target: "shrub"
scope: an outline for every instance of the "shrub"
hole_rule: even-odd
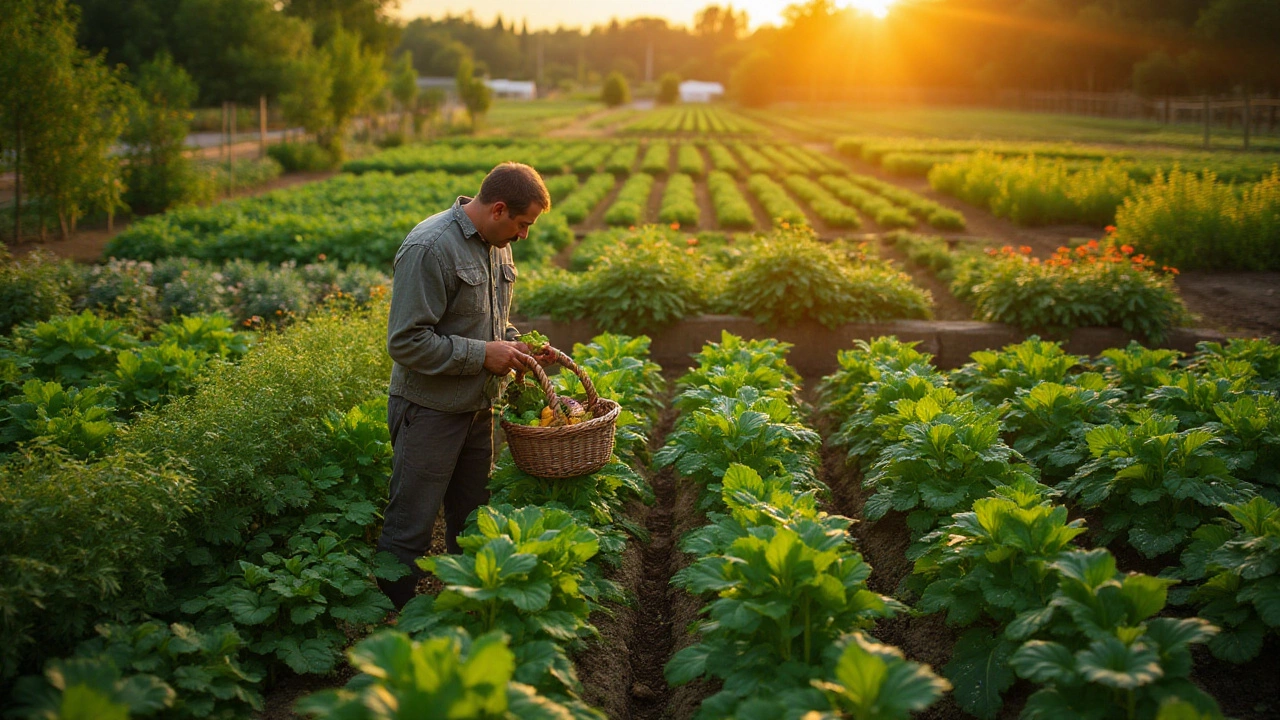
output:
[[[105,319],[87,310],[78,315],[61,316],[46,322],[20,328],[15,335],[33,375],[41,379],[58,381],[66,385],[85,387],[92,384],[115,367],[117,353],[135,347],[138,341],[126,333],[123,325],[115,320]]]
[[[996,216],[1006,217],[1021,225],[1038,225],[1071,222],[1106,225],[1114,220],[1117,207],[1133,190],[1134,184],[1123,167],[1109,159],[1074,171],[1062,158],[1045,160],[1033,156],[1006,159],[988,152],[979,152],[972,156],[936,166],[929,172],[930,185],[935,189],[955,196],[971,204],[989,207]]]
[[[1242,187],[1220,182],[1211,171],[1203,176],[1175,169],[1166,174],[1158,173],[1151,183],[1127,198],[1116,214],[1116,239],[1145,253],[1158,262],[1186,269],[1227,270],[1280,270],[1280,256],[1274,251],[1280,243],[1280,168],[1258,183]]]
[[[112,258],[105,264],[93,266],[87,275],[88,286],[85,296],[78,301],[77,305],[110,314],[114,316],[134,319],[142,321],[156,314],[156,289],[151,283],[154,267],[147,261],[120,260]]]
[[[47,449],[12,456],[0,474],[0,539],[5,551],[0,567],[0,676],[10,678],[19,670],[36,670],[45,658],[67,653],[98,621],[123,620],[144,609],[155,607],[166,591],[163,572],[180,551],[179,539],[197,498],[193,482],[170,461],[129,453],[116,453],[94,461],[77,460]]]
[[[973,305],[975,319],[1004,323],[1028,330],[1059,333],[1080,327],[1118,327],[1154,342],[1161,342],[1172,328],[1184,322],[1188,315],[1174,286],[1172,269],[1155,270],[1153,263],[1141,255],[1131,255],[1132,249],[1092,241],[1073,250],[1061,247],[1053,258],[1043,262],[1030,256],[1030,248],[990,250],[984,255],[970,257],[960,264],[950,288],[957,298]]]
[[[35,253],[22,261],[13,261],[5,249],[0,253],[0,333],[7,334],[16,326],[26,323],[45,321],[69,310],[71,300],[65,278],[67,273],[60,267],[66,263],[57,261],[51,256]]]
[[[331,170],[337,167],[338,161],[330,151],[318,144],[297,142],[287,142],[268,146],[268,156],[280,164],[285,172],[321,172]]]
[[[843,262],[833,250],[815,239],[812,230],[804,227],[780,230],[761,240],[728,277],[725,291],[718,304],[727,312],[750,316],[770,326],[791,326],[805,320],[815,321],[832,328],[848,322],[868,322],[892,318],[926,318],[930,316],[931,299],[928,293],[912,284],[907,275],[868,265],[853,267]]]
[[[663,74],[660,79],[660,84],[657,96],[657,102],[663,104],[673,104],[679,100],[679,88],[681,80],[680,76],[675,73],[669,72]]]
[[[21,394],[0,405],[0,445],[7,446],[20,442],[37,441],[64,449],[72,456],[83,459],[99,453],[117,430],[113,421],[114,391],[109,387],[100,385],[79,389],[74,387],[64,388],[58,383],[31,379],[22,385]]]
[[[630,102],[631,98],[630,88],[625,77],[620,72],[614,71],[607,76],[602,87],[601,98],[604,103],[610,107],[616,107]]]

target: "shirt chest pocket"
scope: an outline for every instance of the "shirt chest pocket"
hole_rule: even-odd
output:
[[[459,281],[457,292],[448,310],[460,315],[476,315],[485,314],[489,308],[489,297],[488,274],[485,268],[478,266],[464,266],[456,269],[456,274]]]
[[[499,282],[499,290],[498,294],[500,307],[500,316],[505,318],[509,313],[513,294],[514,284],[518,278],[518,272],[515,266],[511,264],[505,264],[501,266],[501,272]]]

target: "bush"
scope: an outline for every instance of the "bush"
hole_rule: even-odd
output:
[[[614,71],[607,76],[602,87],[601,100],[610,107],[616,107],[630,102],[631,98],[630,89],[626,79],[620,72]]]
[[[1147,254],[1158,262],[1186,269],[1227,270],[1280,270],[1280,255],[1275,251],[1280,245],[1280,171],[1279,167],[1270,176],[1255,184],[1242,187],[1220,182],[1212,172],[1201,176],[1175,169],[1167,174],[1158,173],[1152,182],[1124,201],[1116,215],[1116,239]]]
[[[679,88],[681,80],[679,75],[669,71],[661,76],[659,89],[656,100],[661,104],[675,104],[679,99]]]
[[[1036,332],[1063,333],[1079,327],[1118,327],[1159,344],[1171,329],[1189,317],[1173,284],[1173,270],[1156,271],[1152,262],[1139,255],[1131,255],[1132,248],[1090,242],[1075,249],[1060,248],[1053,258],[1043,262],[1030,256],[1031,248],[990,250],[983,255],[970,257],[958,265],[951,289],[957,298],[973,305],[975,319],[1004,323]]]
[[[169,461],[128,453],[113,454],[95,461],[77,460],[47,449],[16,455],[0,470],[0,541],[4,548],[0,571],[0,677],[10,678],[18,672],[38,669],[45,658],[67,653],[100,620],[123,620],[144,609],[155,607],[166,591],[163,573],[179,553],[178,539],[195,503],[195,488],[191,480]]]
[[[5,250],[0,252],[0,333],[7,334],[16,326],[26,323],[45,321],[56,315],[66,313],[70,308],[69,288],[66,279],[65,263],[54,260],[52,256],[34,253],[23,261],[13,261]]]
[[[268,146],[268,156],[280,164],[285,172],[319,172],[331,170],[337,167],[338,159],[327,149],[317,144],[309,143],[286,142]]]
[[[842,261],[829,247],[817,241],[808,228],[779,231],[761,240],[729,276],[726,289],[717,303],[724,312],[749,316],[770,327],[791,326],[803,321],[815,321],[832,328],[851,322],[868,322],[889,319],[931,317],[929,293],[915,286],[906,275],[870,265],[851,266]]]
[[[1041,225],[1057,223],[1085,223],[1101,226],[1111,223],[1120,204],[1134,190],[1134,183],[1124,168],[1110,159],[1074,170],[1061,158],[1046,160],[1033,156],[1005,159],[988,152],[979,152],[972,156],[936,166],[929,172],[930,185],[936,190],[950,194],[972,204],[989,207],[993,213],[1023,225]]]

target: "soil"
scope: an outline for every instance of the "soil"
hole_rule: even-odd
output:
[[[1273,341],[1280,340],[1280,272],[1211,272],[1189,271],[1177,277],[1178,288],[1188,309],[1200,317],[1199,326],[1217,328],[1231,335],[1270,337]]]

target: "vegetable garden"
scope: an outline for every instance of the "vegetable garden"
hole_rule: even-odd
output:
[[[106,263],[86,267],[37,255],[0,263],[0,681],[12,717],[277,717],[292,710],[302,717],[767,718],[1264,718],[1280,711],[1274,678],[1280,633],[1280,347],[1266,340],[1203,341],[1193,354],[1158,347],[1192,319],[1177,291],[1178,266],[1263,267],[1272,245],[1276,175],[1254,162],[1172,166],[1144,150],[1113,157],[1073,145],[859,138],[855,158],[776,138],[772,114],[680,107],[624,114],[616,137],[476,138],[403,146],[351,161],[330,180],[209,207],[184,207],[137,221],[108,244]],[[473,516],[457,556],[444,555],[439,531],[417,597],[396,616],[375,583],[408,571],[375,549],[392,461],[384,398],[390,363],[384,349],[391,260],[409,228],[477,188],[485,170],[507,159],[542,169],[555,206],[518,244],[517,327],[534,318],[589,324],[598,334],[568,351],[601,395],[621,405],[610,462],[593,474],[548,482],[520,471],[507,448],[497,454],[490,502]],[[1043,335],[973,353],[962,367],[942,370],[924,349],[890,336],[844,343],[830,373],[800,376],[774,330],[933,318],[944,293],[965,307],[966,317]],[[858,163],[923,168],[938,191],[1024,222],[1116,224],[1049,254],[960,235],[970,223],[954,202],[862,172]],[[659,368],[653,340],[685,319],[709,315],[747,316],[762,330],[759,340],[724,333],[683,364]],[[1089,357],[1069,354],[1056,339],[1089,328],[1117,328],[1142,341]],[[531,384],[498,411],[522,425],[557,425]],[[560,113],[514,115],[556,126],[588,109],[571,103]],[[572,372],[551,375],[558,396],[585,396]],[[832,137],[831,122],[792,122]]]

